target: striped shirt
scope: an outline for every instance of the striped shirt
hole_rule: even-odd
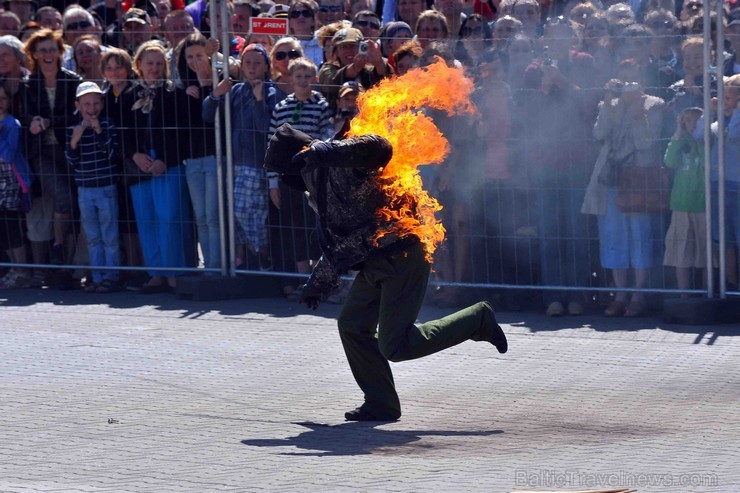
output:
[[[334,132],[331,118],[332,114],[329,104],[322,94],[316,91],[312,91],[312,95],[305,101],[299,101],[293,92],[278,104],[273,111],[268,135],[272,136],[282,124],[288,123],[294,128],[316,139],[327,140],[333,138]],[[277,188],[277,172],[268,172],[269,188]]]
[[[67,142],[65,153],[68,164],[74,171],[76,184],[80,187],[98,188],[115,184],[118,180],[120,169],[117,157],[119,142],[117,129],[109,119],[102,116],[99,120],[101,129],[100,135],[90,128],[85,129],[75,149],[70,148],[70,142],[74,126],[69,127],[67,131]]]
[[[304,101],[298,101],[294,93],[288,96],[278,104],[273,111],[270,125],[269,134],[273,136],[278,127],[285,123],[289,123],[294,128],[303,132],[316,139],[327,140],[333,137],[333,126],[331,120],[332,113],[327,100],[319,92],[313,91],[311,97]]]

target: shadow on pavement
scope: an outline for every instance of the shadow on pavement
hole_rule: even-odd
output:
[[[332,456],[348,456],[373,454],[380,455],[404,455],[412,451],[424,451],[438,449],[432,442],[421,443],[422,437],[485,437],[504,433],[503,430],[477,431],[405,430],[381,429],[375,428],[385,423],[357,422],[350,422],[337,425],[333,425],[311,422],[295,422],[295,424],[309,429],[293,437],[282,439],[245,439],[240,442],[246,445],[260,447],[293,447],[311,452],[282,452],[283,455],[315,456],[319,457]],[[448,447],[448,443],[438,447]]]
[[[252,314],[267,315],[280,318],[288,318],[298,316],[312,316],[335,320],[341,309],[341,305],[324,303],[314,312],[303,305],[280,297],[264,298],[244,298],[213,301],[196,301],[178,298],[172,293],[145,295],[136,292],[124,291],[107,294],[93,294],[80,291],[62,291],[55,289],[45,289],[0,290],[0,307],[25,307],[46,303],[62,306],[66,305],[79,307],[101,305],[116,309],[135,309],[145,306],[151,306],[162,312],[173,312],[178,318],[197,318],[213,311],[228,317],[243,317]],[[591,309],[581,316],[548,317],[540,310],[530,309],[526,311],[497,311],[497,318],[500,323],[527,329],[531,333],[587,328],[597,332],[636,332],[641,330],[660,329],[676,333],[696,334],[696,343],[712,344],[718,337],[740,336],[740,323],[708,325],[689,325],[665,323],[659,312],[653,312],[650,316],[632,319],[605,317],[600,310]],[[419,316],[420,321],[436,319],[453,312],[476,301],[489,299],[485,296],[478,296],[466,300],[458,306],[440,307],[425,303]]]

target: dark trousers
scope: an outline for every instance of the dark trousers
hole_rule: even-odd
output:
[[[389,361],[398,362],[427,356],[470,339],[478,340],[484,314],[483,305],[479,303],[441,319],[418,325],[414,325],[425,295],[430,269],[421,244],[417,243],[401,251],[387,256],[379,256],[367,260],[355,280],[338,320],[339,333],[353,375],[365,396],[365,406],[368,410],[397,417],[401,415],[400,403],[396,391]]]

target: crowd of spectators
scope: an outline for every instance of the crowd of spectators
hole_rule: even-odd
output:
[[[235,234],[237,268],[307,273],[318,256],[313,213],[290,180],[266,174],[262,167],[266,144],[278,125],[288,122],[319,140],[343,135],[357,111],[357,95],[382,81],[441,59],[473,80],[476,115],[451,117],[428,110],[450,143],[450,154],[442,165],[421,167],[425,185],[440,202],[449,241],[436,256],[435,275],[438,281],[546,287],[541,300],[547,315],[582,314],[588,301],[588,286],[614,286],[616,294],[605,309],[606,316],[642,316],[648,309],[645,294],[636,287],[699,289],[706,285],[706,234],[717,239],[717,220],[707,232],[703,203],[703,154],[711,154],[713,190],[717,190],[717,148],[703,149],[702,124],[709,117],[716,138],[718,117],[725,125],[727,284],[732,291],[738,283],[740,151],[740,10],[730,1],[725,12],[711,14],[712,35],[721,21],[726,32],[726,46],[711,48],[712,114],[701,114],[704,74],[702,13],[707,6],[700,0],[567,1],[547,0],[361,0],[217,0],[215,20],[207,1],[151,0],[67,3],[41,0],[9,0],[0,13],[0,239],[6,259],[15,265],[0,280],[0,288],[53,286],[105,293],[129,286],[147,294],[172,290],[182,269],[203,266],[212,273],[222,265],[223,239]],[[670,205],[661,209],[625,210],[620,197],[627,170],[633,168],[670,168]],[[290,35],[280,37],[249,33],[251,16],[287,18]],[[228,185],[226,169],[216,164],[230,140],[235,182]],[[223,197],[228,186],[234,188],[234,225],[225,221]],[[442,288],[433,294],[438,303],[458,303],[460,290]],[[294,297],[299,278],[285,278],[284,294]],[[724,113],[717,116],[716,90],[724,83]],[[146,267],[146,279],[138,272],[104,267]],[[510,296],[503,303],[517,309],[522,297]],[[220,40],[231,40],[223,51]]]

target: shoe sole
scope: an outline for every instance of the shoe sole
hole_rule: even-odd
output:
[[[345,421],[366,422],[394,422],[399,420],[400,418],[383,417],[379,417],[365,412],[350,411],[345,413]]]

